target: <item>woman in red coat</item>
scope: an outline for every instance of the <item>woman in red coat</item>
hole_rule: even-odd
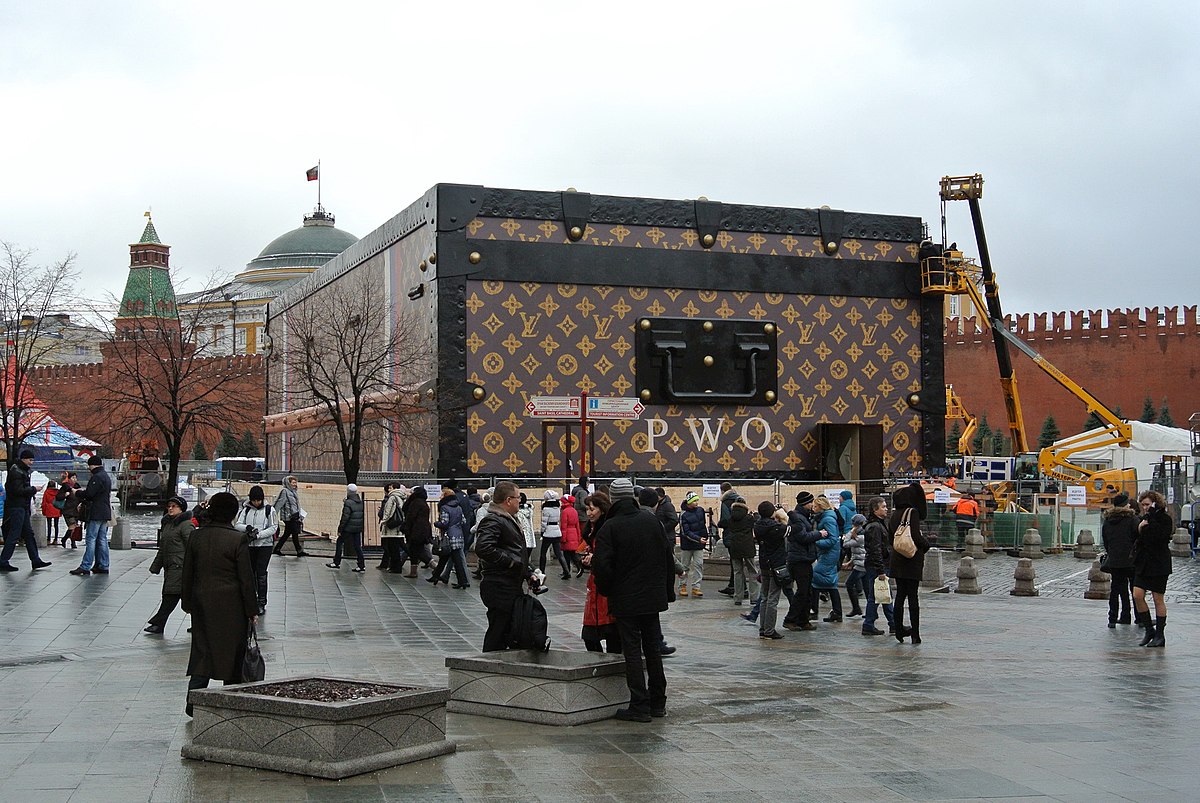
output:
[[[41,507],[42,513],[46,520],[47,530],[47,544],[56,546],[59,542],[59,520],[62,516],[62,511],[58,508],[54,507],[53,503],[57,497],[58,491],[55,481],[49,480],[42,497]]]
[[[576,577],[583,575],[584,567],[577,555],[582,543],[581,527],[578,513],[574,506],[574,497],[569,495],[563,497],[560,515],[561,547],[564,557],[564,561],[567,567],[561,579],[571,579],[570,567],[576,566]]]
[[[603,652],[601,641],[605,644],[609,653],[621,653],[621,642],[616,625],[616,619],[609,613],[607,597],[597,591],[593,575],[589,573],[583,618],[582,638],[588,651]],[[582,534],[583,544],[582,566],[589,567],[591,562],[590,545],[603,524],[611,505],[611,499],[601,491],[584,498],[585,510],[588,521]]]

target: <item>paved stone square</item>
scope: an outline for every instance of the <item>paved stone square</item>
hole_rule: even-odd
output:
[[[159,599],[161,578],[148,574],[151,550],[113,552],[111,575],[80,578],[66,574],[79,556],[50,548],[51,570],[0,575],[0,786],[5,800],[37,801],[332,800],[768,800],[841,801],[981,800],[1197,800],[1193,742],[1200,677],[1196,563],[1176,558],[1166,650],[1138,649],[1136,627],[1106,628],[1106,603],[1083,600],[1087,564],[1066,554],[1035,562],[1042,597],[1016,599],[1007,595],[1016,561],[1000,553],[978,563],[983,595],[922,594],[924,645],[899,644],[890,637],[863,638],[856,619],[769,643],[735,614],[748,610],[716,592],[722,580],[705,581],[706,597],[679,601],[664,617],[664,631],[679,651],[667,661],[669,716],[646,725],[611,720],[561,728],[449,713],[448,736],[459,744],[455,754],[340,781],[327,781],[180,758],[191,724],[183,712],[188,648],[187,619],[176,611],[162,637],[141,633]],[[445,658],[479,649],[485,625],[477,586],[463,592],[369,569],[362,575],[329,569],[316,557],[272,559],[269,610],[259,630],[269,679],[312,673],[392,682],[446,685]],[[545,597],[555,646],[578,650],[584,581],[556,581]]]

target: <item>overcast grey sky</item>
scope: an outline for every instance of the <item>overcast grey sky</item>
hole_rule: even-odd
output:
[[[77,251],[84,293],[98,299],[123,287],[129,244],[139,238],[148,206],[174,263],[198,282],[214,270],[234,273],[314,206],[316,184],[305,183],[304,170],[322,160],[324,204],[346,231],[363,237],[439,181],[672,198],[706,197],[735,203],[844,209],[921,216],[939,237],[938,179],[945,174],[984,173],[988,242],[1007,312],[1196,303],[1192,225],[1197,218],[1197,5],[1185,3],[776,3],[534,2],[417,4],[118,0],[108,4],[41,0],[6,4],[0,12],[0,103],[4,160],[0,239],[36,249],[43,262]],[[974,249],[966,204],[951,206],[950,237]]]

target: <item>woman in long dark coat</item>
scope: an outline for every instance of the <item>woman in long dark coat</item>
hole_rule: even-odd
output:
[[[1148,647],[1165,647],[1166,608],[1164,595],[1168,578],[1173,569],[1170,551],[1171,538],[1174,528],[1173,520],[1166,508],[1166,501],[1162,495],[1153,491],[1143,491],[1138,498],[1141,514],[1133,550],[1134,582],[1133,595],[1138,620],[1145,628],[1145,634],[1139,646]],[[1156,622],[1152,625],[1146,595],[1148,591],[1151,595],[1155,604]]]
[[[896,582],[897,590],[893,604],[896,640],[902,642],[906,636],[911,636],[913,644],[921,644],[920,628],[919,585],[923,575],[924,556],[931,546],[921,530],[921,523],[928,515],[924,489],[919,482],[913,482],[893,494],[893,510],[889,522],[889,528],[892,544],[890,563],[890,575]],[[905,557],[897,552],[894,546],[894,537],[906,510],[911,510],[909,521],[910,531],[917,550],[913,557]],[[909,606],[911,628],[903,627],[904,603],[907,599]]]
[[[424,487],[417,485],[403,505],[408,546],[408,558],[411,562],[409,572],[406,576],[410,578],[416,578],[418,562],[428,566],[432,559],[430,548],[432,541],[432,527],[430,521],[430,510],[427,500],[427,493]]]
[[[234,529],[232,523],[240,507],[236,496],[223,492],[213,496],[208,505],[210,522],[189,536],[184,559],[181,600],[183,609],[192,616],[192,642],[188,668],[189,690],[208,687],[210,679],[220,679],[227,685],[241,682],[241,669],[250,624],[257,622],[258,603],[255,579],[244,534]],[[189,701],[184,711],[191,717],[192,707]]]

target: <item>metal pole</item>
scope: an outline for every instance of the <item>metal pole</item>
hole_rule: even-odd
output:
[[[586,457],[587,408],[587,392],[583,391],[581,395],[581,421],[580,444],[580,463],[577,475],[590,474],[587,468]]]

